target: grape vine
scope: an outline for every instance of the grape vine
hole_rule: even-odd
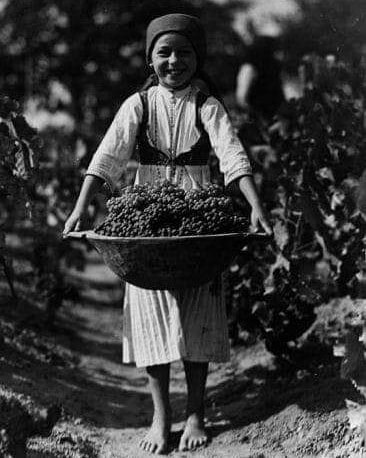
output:
[[[272,124],[260,132],[263,145],[247,145],[253,157],[255,173],[261,177],[261,193],[273,220],[276,244],[264,247],[251,246],[232,268],[229,293],[232,333],[238,337],[241,329],[252,331],[259,329],[264,336],[268,348],[276,354],[283,355],[289,352],[289,343],[295,341],[309,326],[315,318],[314,308],[332,295],[356,294],[357,274],[363,253],[366,224],[362,211],[362,179],[362,174],[366,166],[366,141],[364,67],[355,68],[337,60],[308,56],[303,60],[304,92],[302,97],[288,101],[281,109]]]
[[[14,274],[12,264],[6,249],[5,227],[11,225],[18,214],[22,212],[31,215],[32,207],[30,193],[37,170],[39,152],[41,145],[41,141],[35,130],[29,125],[20,111],[20,107],[18,103],[6,96],[0,96],[0,206],[1,210],[0,231],[0,261],[13,296],[16,301],[17,295],[14,286]]]

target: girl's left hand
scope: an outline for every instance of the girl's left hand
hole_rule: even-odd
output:
[[[265,230],[266,234],[270,236],[273,235],[273,231],[267,215],[263,208],[260,206],[255,206],[257,207],[253,207],[251,214],[251,229],[253,232],[257,232],[260,230],[260,226]]]

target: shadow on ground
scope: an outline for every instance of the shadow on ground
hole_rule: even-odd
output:
[[[131,367],[121,365],[121,344],[117,336],[113,337],[113,328],[108,335],[108,322],[95,322],[95,316],[75,319],[66,312],[67,318],[60,317],[52,330],[44,327],[43,323],[44,317],[42,311],[28,302],[23,301],[16,309],[10,302],[0,307],[0,316],[3,339],[1,344],[0,383],[17,394],[28,396],[36,403],[42,406],[58,403],[62,405],[66,416],[78,417],[99,427],[114,428],[142,427],[148,425],[151,416],[152,406],[146,385],[147,381],[145,374]],[[180,394],[172,394],[172,404],[181,403]],[[88,325],[89,320],[101,326],[98,332]]]
[[[327,415],[345,408],[345,399],[350,399],[363,404],[363,400],[350,381],[341,379],[339,373],[339,359],[333,358],[324,365],[320,365],[318,369],[312,368],[312,372],[302,371],[298,372],[282,366],[269,368],[262,365],[254,365],[236,376],[231,380],[227,380],[208,390],[207,398],[208,404],[216,410],[220,410],[228,421],[223,424],[212,422],[210,429],[210,434],[215,437],[227,430],[238,429],[260,422],[264,422],[271,417],[280,413],[293,406],[313,416]]]

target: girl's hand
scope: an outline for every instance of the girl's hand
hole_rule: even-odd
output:
[[[86,175],[78,198],[73,211],[65,223],[63,234],[65,236],[72,231],[80,231],[88,228],[88,206],[92,199],[97,193],[101,188],[104,182],[101,178],[93,175]]]
[[[86,228],[87,224],[87,217],[86,212],[81,211],[76,208],[75,208],[67,220],[66,220],[63,232],[63,235],[66,236],[69,232],[74,231],[80,231]]]
[[[273,231],[270,223],[265,211],[264,211],[262,207],[258,206],[252,208],[251,217],[251,227],[252,231],[257,232],[260,230],[260,226],[264,229],[267,235],[273,235]]]

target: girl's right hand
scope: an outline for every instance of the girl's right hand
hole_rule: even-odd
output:
[[[252,208],[251,217],[251,228],[253,232],[258,232],[261,226],[263,228],[267,235],[272,236],[273,234],[273,230],[271,224],[267,215],[261,205],[257,205]]]
[[[74,231],[80,231],[86,228],[87,222],[87,217],[86,213],[81,211],[76,208],[72,211],[72,212],[67,220],[66,220],[63,232],[63,235],[66,236],[69,232]]]

